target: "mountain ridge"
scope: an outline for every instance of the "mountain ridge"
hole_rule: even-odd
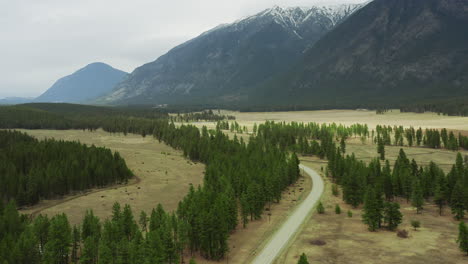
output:
[[[79,69],[71,74],[63,77],[58,80],[46,91],[38,97],[33,100],[35,102],[55,102],[82,103],[92,100],[109,92],[119,82],[124,78],[128,73],[114,68],[107,64],[100,62],[96,62],[88,64],[84,67]]]
[[[176,103],[229,102],[244,101],[248,98],[249,90],[253,89],[289,67],[301,56],[303,52],[341,21],[363,6],[359,5],[343,5],[340,10],[313,7],[306,9],[297,7],[289,8],[274,7],[229,24],[223,24],[201,34],[197,37],[177,46],[154,61],[138,67],[109,94],[97,101],[110,104],[157,103]]]

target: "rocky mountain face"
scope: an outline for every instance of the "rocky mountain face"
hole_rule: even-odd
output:
[[[116,84],[123,80],[127,73],[120,70],[115,69],[108,65],[103,63],[92,63],[70,75],[60,79],[51,87],[45,92],[34,100],[34,102],[56,102],[79,103],[87,102],[93,100],[110,92]]]
[[[406,104],[418,101],[431,101],[468,95],[468,0],[374,0],[326,35],[304,54],[304,59],[290,70],[258,90],[252,101],[259,100],[268,94],[273,94],[267,103],[272,104],[280,103],[321,106],[341,106],[365,104]]]
[[[361,5],[336,5],[338,6],[299,8],[287,8],[275,7],[230,24],[221,25],[173,49],[155,61],[137,68],[108,95],[100,99],[99,102],[112,104],[127,103],[193,104],[202,103],[233,103],[247,101],[252,91],[271,80],[274,76],[287,70],[301,58],[306,50],[336,26],[361,7]]]

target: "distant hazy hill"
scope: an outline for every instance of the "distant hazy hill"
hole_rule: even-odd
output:
[[[103,63],[92,63],[70,75],[59,79],[55,84],[39,97],[33,101],[38,102],[84,102],[92,100],[111,91],[113,87],[125,77],[128,73],[115,69],[108,65]]]
[[[22,104],[26,103],[31,102],[35,99],[34,98],[30,98],[16,97],[8,97],[0,99],[0,105],[7,105]]]
[[[336,5],[338,6],[301,8],[285,8],[275,7],[236,22],[219,26],[173,49],[153,62],[149,63],[138,68],[119,84],[113,92],[102,98],[100,102],[113,104],[126,103],[161,103],[191,104],[198,103],[233,103],[246,101],[254,89],[266,82],[276,75],[287,70],[303,56],[303,52],[355,11],[362,5]]]
[[[326,105],[393,104],[406,104],[424,100],[425,102],[468,95],[468,0],[375,0],[358,11],[315,44],[304,56],[303,60],[289,71],[262,88],[252,100],[269,104]]]

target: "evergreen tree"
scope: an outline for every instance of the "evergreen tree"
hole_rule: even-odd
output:
[[[70,246],[71,244],[71,228],[69,224],[68,220],[65,214],[61,214],[56,216],[51,219],[50,224],[48,237],[48,241],[45,245],[44,256],[44,260],[46,263],[63,264],[68,264]]]
[[[468,230],[464,222],[462,220],[459,225],[459,233],[457,241],[460,250],[468,255]]]
[[[440,185],[438,184],[436,187],[434,197],[434,202],[438,205],[439,209],[439,213],[440,217],[442,215],[442,211],[443,207],[444,206],[446,201],[445,199],[445,195],[442,190]]]
[[[400,209],[400,205],[397,203],[390,202],[386,202],[384,208],[384,214],[383,212],[384,218],[384,222],[386,223],[389,230],[395,230],[402,221],[402,217],[403,217],[399,209]]]
[[[464,204],[465,194],[462,185],[459,181],[455,186],[452,192],[452,194],[450,204],[452,212],[455,216],[455,219],[460,220],[464,218],[465,210],[465,202]]]
[[[141,211],[139,219],[139,223],[142,229],[142,230],[146,232],[147,230],[148,217],[145,211]]]
[[[423,193],[421,188],[420,183],[418,179],[414,180],[412,189],[411,202],[412,206],[416,208],[417,212],[418,215],[420,212],[423,208],[424,202]]]
[[[298,263],[299,264],[309,264],[307,257],[304,252],[300,257]]]
[[[364,200],[364,209],[363,207],[364,212],[362,216],[363,218],[363,222],[368,225],[369,231],[375,231],[381,226],[379,226],[382,218],[382,214],[377,195],[374,189],[370,187],[369,187],[366,193]]]

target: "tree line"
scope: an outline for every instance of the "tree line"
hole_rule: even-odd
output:
[[[57,141],[52,139],[38,140],[24,133],[14,131],[0,130],[0,195],[1,201],[15,200],[19,206],[32,205],[43,199],[47,199],[65,195],[75,191],[80,191],[96,187],[103,187],[110,184],[127,182],[134,175],[127,167],[125,162],[118,152],[112,153],[109,149],[81,144],[77,142]]]
[[[65,264],[69,263],[92,264],[128,264],[163,263],[174,264],[183,262],[183,252],[188,240],[186,235],[189,227],[173,213],[166,213],[160,204],[148,215],[143,210],[138,217],[134,216],[130,206],[126,205],[122,208],[120,204],[114,203],[112,211],[112,216],[108,219],[103,220],[94,215],[92,210],[87,210],[80,225],[71,226],[65,213],[51,217],[40,215],[33,219],[19,214],[15,204],[12,200],[4,207],[0,207],[0,263],[38,264],[42,263]],[[195,263],[192,259],[189,263]]]
[[[401,146],[407,145],[411,147],[414,146],[424,146],[430,148],[445,148],[449,150],[457,151],[461,148],[468,149],[468,136],[463,136],[460,132],[457,137],[455,133],[444,128],[440,130],[436,129],[424,129],[420,128],[416,129],[412,127],[408,128],[404,128],[403,126],[384,126],[378,125],[376,128],[376,133],[372,132],[374,142],[378,144]]]

